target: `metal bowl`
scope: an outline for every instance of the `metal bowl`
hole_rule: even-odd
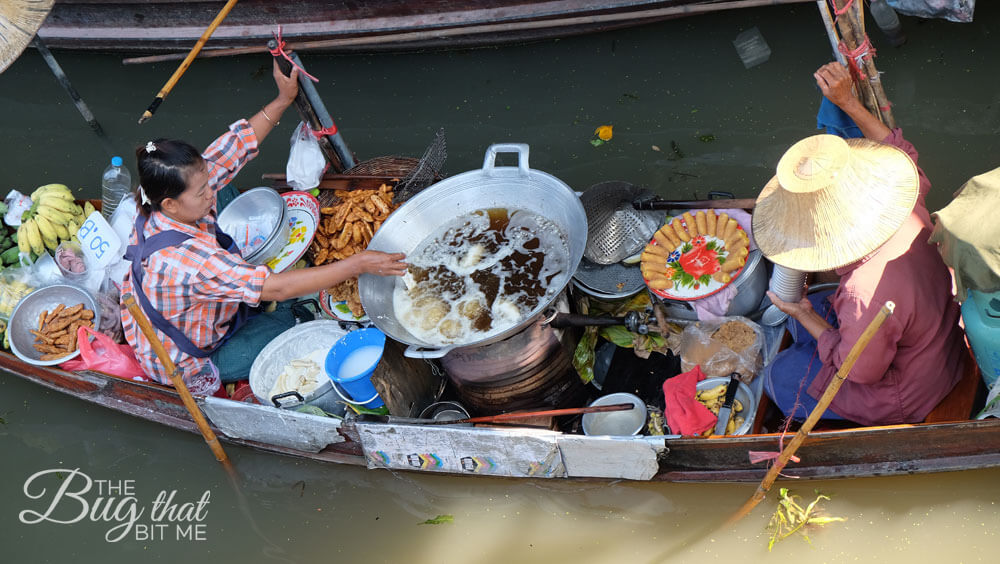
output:
[[[756,400],[749,386],[743,382],[739,382],[736,397],[742,405],[744,410],[733,413],[733,417],[740,416],[744,418],[744,423],[733,432],[733,435],[743,435],[749,432],[756,412]],[[711,377],[698,382],[695,390],[702,391],[711,389],[721,384],[728,384],[730,378],[726,377]]]
[[[277,191],[266,187],[258,187],[244,192],[234,199],[220,212],[217,222],[220,228],[233,238],[248,263],[257,265],[264,264],[276,257],[289,242],[288,212],[286,202]],[[259,235],[267,234],[262,243],[249,245],[253,242],[251,238],[255,233]]]
[[[21,300],[14,309],[10,318],[8,332],[12,352],[18,357],[28,363],[41,366],[50,366],[62,363],[79,355],[79,349],[59,359],[40,361],[42,355],[32,345],[37,341],[31,331],[37,329],[39,316],[44,311],[50,311],[60,304],[70,307],[83,302],[85,308],[94,312],[94,327],[100,327],[100,309],[92,295],[84,289],[69,284],[63,284],[44,287],[34,291]]]
[[[634,408],[630,410],[610,412],[588,413],[582,416],[582,426],[585,435],[630,436],[640,434],[646,422],[647,414],[645,403],[638,397],[632,394],[619,392],[606,395],[599,398],[590,404],[590,406],[601,406],[632,402]]]

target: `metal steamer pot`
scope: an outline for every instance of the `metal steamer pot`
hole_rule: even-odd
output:
[[[482,169],[470,171],[443,180],[423,190],[400,207],[385,221],[367,246],[373,250],[411,254],[417,246],[438,230],[443,223],[478,210],[497,208],[527,211],[549,219],[560,229],[568,247],[567,270],[551,283],[549,299],[543,300],[515,326],[486,338],[441,347],[422,341],[410,333],[397,319],[393,310],[393,292],[397,278],[364,274],[359,277],[359,293],[363,307],[374,324],[391,338],[409,346],[404,355],[413,358],[440,358],[457,348],[477,347],[503,340],[532,325],[567,286],[582,257],[587,238],[587,221],[584,209],[576,193],[562,181],[547,173],[530,169],[528,164],[529,148],[527,144],[492,144],[486,151]],[[496,166],[498,153],[516,153],[519,159],[516,167]]]

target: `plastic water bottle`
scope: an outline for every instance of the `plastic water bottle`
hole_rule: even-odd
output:
[[[886,36],[892,45],[897,47],[905,43],[906,37],[902,30],[901,24],[895,11],[885,0],[870,0],[869,5],[870,11],[878,26]]]
[[[123,166],[123,159],[119,156],[114,156],[111,160],[111,164],[105,169],[102,179],[102,214],[105,219],[109,220],[120,202],[126,195],[131,193],[131,178],[129,170]]]

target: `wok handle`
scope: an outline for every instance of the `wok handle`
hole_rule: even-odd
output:
[[[498,174],[496,163],[496,158],[499,153],[518,153],[518,175],[524,177],[529,176],[529,165],[528,167],[529,147],[527,144],[519,143],[499,143],[490,145],[485,154],[483,168],[483,172],[489,176],[494,176]]]
[[[444,347],[435,349],[431,348],[426,349],[415,345],[410,345],[404,352],[404,356],[408,358],[423,359],[440,359],[456,347],[452,346]]]

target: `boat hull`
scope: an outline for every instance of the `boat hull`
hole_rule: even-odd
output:
[[[326,432],[325,439],[307,446],[288,446],[279,438],[267,443],[254,437],[267,436],[286,411],[214,398],[199,399],[221,440],[264,451],[319,461],[403,470],[529,478],[623,479],[692,482],[760,481],[766,470],[765,464],[750,464],[749,451],[778,451],[780,436],[773,434],[703,439],[645,437],[613,439],[518,428],[481,428],[419,425],[410,420],[341,422],[323,417],[303,422]],[[814,479],[850,478],[964,470],[1000,466],[1000,419],[873,427],[812,433],[797,451],[802,462],[787,466],[784,476]],[[183,431],[199,432],[172,388],[127,380],[94,372],[76,373],[30,365],[7,353],[0,353],[0,369],[60,392],[121,412]]]

